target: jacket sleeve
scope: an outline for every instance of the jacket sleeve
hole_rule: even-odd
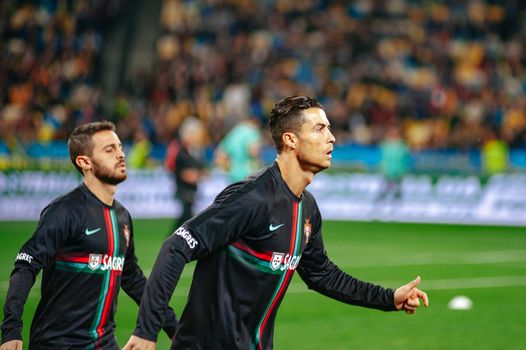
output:
[[[227,193],[235,190],[232,188],[219,195],[215,202],[204,211],[188,221],[174,232],[163,244],[150,276],[141,302],[136,329],[134,335],[148,340],[155,341],[165,315],[165,311],[184,267],[186,263],[207,255],[214,251],[223,247],[243,234],[248,231],[247,227],[255,223],[255,208],[258,202],[248,196],[241,196],[239,192],[231,196]]]
[[[1,326],[2,336],[2,343],[12,340],[22,340],[22,317],[24,306],[30,291],[40,270],[46,267],[50,261],[60,249],[68,233],[68,228],[71,224],[71,218],[62,210],[56,206],[52,206],[45,209],[42,214],[36,229],[33,235],[22,247],[16,257],[13,270],[10,277],[10,281],[4,308],[4,319]]]
[[[127,295],[135,301],[139,306],[146,284],[147,280],[142,270],[138,264],[138,259],[135,253],[133,226],[131,218],[129,218],[130,226],[130,235],[129,244],[126,253],[126,257],[121,280],[121,286]],[[165,331],[169,338],[173,338],[178,325],[178,321],[174,311],[169,307],[168,307],[162,329]]]
[[[320,229],[314,234],[304,252],[297,270],[300,276],[309,288],[331,298],[350,304],[387,311],[392,311],[396,310],[394,303],[394,291],[391,289],[372,284],[358,279],[344,272],[328,258],[323,242],[320,223]]]

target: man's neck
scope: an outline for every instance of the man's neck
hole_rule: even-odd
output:
[[[303,169],[300,165],[296,157],[290,154],[282,153],[277,156],[276,160],[278,164],[282,177],[289,188],[297,197],[301,197],[301,195],[306,187],[311,183],[314,177],[314,173]]]
[[[87,175],[84,179],[84,183],[89,190],[101,201],[105,204],[109,206],[113,204],[115,192],[116,192],[116,185],[107,184],[103,183],[94,176]]]

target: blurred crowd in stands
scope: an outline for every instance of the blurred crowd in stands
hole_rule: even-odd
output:
[[[398,127],[404,140],[411,150],[434,149],[480,150],[489,143],[497,142],[499,147],[526,148],[526,3],[518,0],[425,1],[413,0],[372,1],[272,0],[165,0],[162,4],[159,35],[154,47],[156,58],[149,71],[133,72],[109,109],[102,110],[101,90],[96,80],[96,72],[104,45],[102,31],[123,5],[118,1],[0,1],[0,135],[4,142],[64,139],[77,123],[106,118],[117,123],[121,137],[126,141],[167,144],[187,116],[196,116],[207,126],[209,146],[216,146],[229,130],[245,118],[252,118],[264,125],[274,103],[282,97],[295,94],[316,96],[325,107],[338,143],[376,145],[383,141],[389,128]]]
[[[34,141],[48,141],[67,138],[76,125],[102,118],[103,113],[100,102],[101,91],[95,80],[95,71],[104,47],[101,32],[117,13],[119,8],[118,1],[68,1],[46,0],[28,1],[6,0],[0,2],[0,138],[11,148],[16,147],[17,142],[24,144]]]

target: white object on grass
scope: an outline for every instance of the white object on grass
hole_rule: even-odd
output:
[[[460,296],[456,296],[450,300],[448,304],[448,308],[452,310],[468,310],[472,308],[473,307],[473,303],[471,299],[467,296],[459,295]]]

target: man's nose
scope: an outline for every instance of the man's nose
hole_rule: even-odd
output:
[[[335,142],[335,138],[331,131],[329,131],[329,137],[328,141],[329,143],[333,143]]]

